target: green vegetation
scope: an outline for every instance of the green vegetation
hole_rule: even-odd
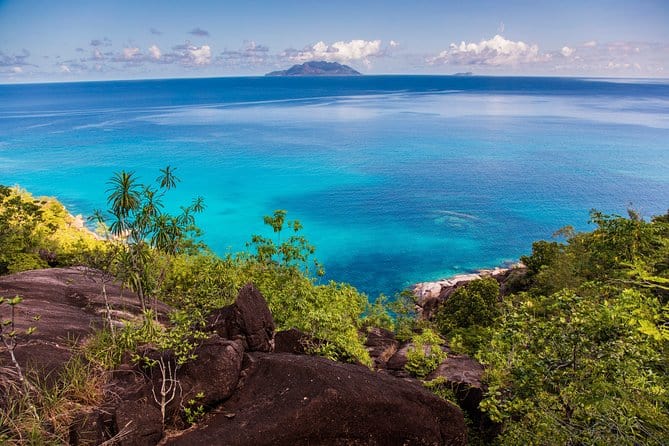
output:
[[[354,361],[371,364],[360,333],[365,324],[364,315],[368,307],[367,297],[348,284],[333,282],[318,284],[316,278],[309,275],[309,257],[314,251],[299,233],[301,225],[291,224],[292,235],[281,244],[274,244],[272,240],[254,235],[249,245],[256,251],[252,254],[246,253],[220,258],[210,253],[181,256],[175,259],[165,281],[163,291],[164,301],[191,314],[205,315],[212,310],[233,302],[239,289],[248,282],[253,282],[265,297],[272,312],[278,330],[296,328],[310,334],[317,342],[310,346],[312,352],[335,360]],[[278,210],[273,217],[266,217],[265,222],[271,225],[272,219],[282,213]]]
[[[443,341],[438,334],[429,328],[423,330],[421,334],[416,334],[411,338],[412,344],[407,353],[407,363],[404,368],[413,375],[419,378],[424,378],[435,370],[446,358],[446,354],[441,348]]]
[[[498,442],[505,445],[669,444],[669,214],[645,221],[632,211],[627,217],[591,212],[592,232],[576,233],[571,227],[560,230],[556,240],[534,242],[531,255],[522,258],[528,273],[502,296],[497,282],[491,278],[474,281],[456,290],[437,312],[434,321],[416,320],[414,295],[401,293],[389,305],[382,296],[370,305],[368,298],[346,283],[322,283],[322,266],[314,259],[315,249],[302,235],[302,225],[281,209],[264,218],[268,234],[252,235],[246,252],[220,258],[199,242],[195,218],[204,205],[199,197],[173,215],[164,206],[165,196],[180,182],[168,166],[152,184],[141,184],[131,172],[120,172],[108,182],[108,211],[97,213],[98,237],[85,230],[54,199],[36,199],[19,189],[0,186],[0,274],[45,266],[88,265],[103,272],[100,284],[103,296],[107,282],[120,281],[137,294],[145,316],[119,329],[110,323],[89,340],[61,377],[48,386],[27,373],[26,387],[0,383],[8,405],[0,411],[0,440],[58,444],[75,409],[98,402],[106,370],[118,365],[125,353],[146,344],[175,353],[176,364],[146,364],[170,375],[184,362],[190,360],[202,336],[203,321],[210,312],[233,302],[240,287],[252,281],[267,299],[279,330],[296,327],[314,338],[310,351],[337,360],[371,364],[360,334],[373,325],[395,330],[398,338],[412,341],[406,369],[416,377],[425,378],[446,358],[441,347],[446,339],[452,351],[470,353],[487,367],[485,379],[489,390],[480,408],[502,427]],[[184,407],[184,419],[190,424],[202,416],[202,406],[196,397]],[[160,323],[154,310],[159,300],[173,307],[167,323]],[[10,323],[4,322],[0,334],[7,351],[16,337]],[[441,380],[427,385],[443,397],[452,398],[452,393]],[[3,320],[8,320],[15,299],[0,300]],[[158,404],[169,399],[169,388],[154,395]]]
[[[177,215],[170,214],[164,210],[163,198],[168,191],[174,188],[179,180],[174,174],[174,169],[167,165],[156,180],[156,186],[139,183],[133,173],[124,171],[115,174],[109,182],[108,196],[109,214],[111,218],[108,232],[106,229],[108,220],[103,212],[95,211],[96,220],[104,229],[106,239],[122,242],[115,243],[117,260],[117,274],[137,295],[144,312],[148,309],[151,298],[157,299],[161,282],[165,276],[167,264],[173,256],[188,252],[197,252],[198,245],[194,241],[199,234],[195,221],[194,215],[204,210],[202,197],[195,198],[190,206],[181,206],[181,212]]]
[[[210,311],[233,302],[239,288],[252,281],[267,298],[279,329],[295,327],[308,333],[319,341],[313,345],[314,352],[336,359],[370,363],[359,334],[368,305],[367,298],[349,285],[335,282],[320,284],[317,279],[323,274],[322,267],[313,257],[315,249],[301,234],[302,224],[297,220],[288,220],[286,210],[278,210],[263,219],[275,236],[253,235],[248,245],[249,252],[221,258],[210,252],[198,239],[200,232],[195,225],[195,216],[205,207],[200,197],[174,215],[165,210],[166,194],[180,182],[170,166],[161,170],[154,184],[142,184],[132,172],[120,171],[107,182],[108,211],[96,211],[93,219],[98,225],[97,236],[74,224],[74,220],[55,199],[34,199],[27,193],[14,188],[0,187],[0,267],[5,274],[23,269],[82,264],[104,271],[101,288],[104,295],[106,283],[118,279],[137,294],[142,308],[148,310],[158,300],[171,304],[175,309],[168,332],[194,333]],[[153,337],[143,337],[145,342],[157,342]],[[109,323],[110,335],[118,341]]]
[[[100,246],[100,241],[92,234],[80,225],[75,218],[71,216],[59,202],[51,198],[34,198],[28,193],[19,189],[0,185],[0,274],[14,273],[30,269],[43,268],[51,266],[64,266],[78,264],[85,253]]]
[[[29,371],[26,375],[27,386],[4,378],[0,383],[0,390],[2,397],[0,408],[0,444],[55,445],[68,444],[71,424],[81,408],[96,406],[102,402],[105,377],[96,366],[84,360],[81,355],[75,355],[64,367],[57,377],[48,380],[35,371]]]
[[[469,352],[476,351],[479,346],[489,341],[491,333],[490,327],[500,311],[498,311],[500,290],[499,285],[495,279],[490,277],[470,281],[466,286],[458,288],[440,307],[435,317],[435,322],[438,329],[442,334],[449,337],[452,350],[459,352]]]
[[[576,234],[570,227],[558,234],[567,238],[564,243],[539,241],[534,244],[532,255],[522,259],[528,267],[528,284],[525,291],[506,297],[496,308],[500,315],[484,328],[489,331],[489,342],[480,343],[472,352],[487,367],[486,378],[490,391],[481,406],[493,420],[503,424],[500,444],[567,444],[636,444],[659,445],[669,443],[669,383],[667,346],[669,341],[668,281],[669,277],[669,216],[662,216],[645,223],[634,211],[626,218],[592,212],[593,232]]]

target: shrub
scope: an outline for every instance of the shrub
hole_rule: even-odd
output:
[[[489,392],[481,407],[495,421],[504,423],[502,444],[665,444],[669,438],[669,396],[667,391],[665,339],[656,326],[660,321],[659,307],[656,301],[636,291],[624,290],[613,295],[605,291],[598,296],[591,292],[587,295],[565,290],[547,297],[531,298],[517,302],[506,311],[489,345],[479,356],[485,365]]]
[[[13,255],[11,259],[7,264],[7,273],[11,274],[23,271],[46,268],[49,266],[47,262],[42,259],[38,254],[21,252]]]
[[[407,353],[407,363],[404,368],[413,375],[419,378],[424,378],[436,369],[446,357],[446,353],[441,348],[442,340],[437,333],[430,329],[424,329],[422,333],[414,335],[412,339],[412,344]]]
[[[499,294],[499,285],[493,277],[488,277],[472,281],[456,290],[439,309],[436,316],[436,323],[442,333],[446,334],[457,328],[467,328],[473,326],[487,326],[491,324],[498,312],[497,305]]]
[[[281,240],[282,230],[286,226],[285,211],[276,211],[272,217],[265,217],[265,221],[276,235],[276,241],[259,235],[254,235],[249,246],[253,252],[249,254],[240,254],[222,259],[212,254],[183,255],[175,257],[164,281],[163,295],[168,303],[194,314],[205,315],[215,309],[233,302],[239,289],[248,282],[253,282],[267,301],[278,330],[296,328],[307,333],[317,340],[310,348],[311,352],[336,360],[372,364],[360,333],[364,326],[363,316],[370,307],[366,296],[348,284],[333,282],[318,284],[316,278],[310,276],[310,271],[319,272],[319,263],[311,258],[314,248],[299,233],[302,227],[298,221],[289,221],[287,227],[292,235]],[[378,304],[374,309],[374,317],[383,318]]]

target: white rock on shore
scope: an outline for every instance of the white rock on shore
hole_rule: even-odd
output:
[[[508,268],[481,269],[474,273],[456,275],[448,278],[430,282],[423,282],[415,284],[411,288],[414,294],[418,299],[418,305],[420,306],[427,300],[438,298],[444,289],[451,288],[461,284],[485,277],[496,277],[508,273],[510,270],[524,267],[523,263],[517,263]]]

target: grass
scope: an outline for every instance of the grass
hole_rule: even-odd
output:
[[[35,371],[26,372],[25,384],[21,384],[10,378],[7,373],[2,373],[0,380],[0,444],[31,445],[60,445],[69,443],[69,428],[74,418],[84,408],[97,405],[102,401],[104,384],[106,377],[103,369],[85,360],[81,354],[76,355],[65,365],[54,382],[50,382]]]

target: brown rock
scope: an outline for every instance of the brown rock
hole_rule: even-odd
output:
[[[58,372],[71,356],[73,344],[82,342],[85,338],[103,325],[105,308],[100,281],[102,274],[98,271],[82,267],[69,267],[27,271],[0,277],[0,296],[11,297],[19,294],[24,300],[16,306],[16,326],[21,332],[32,325],[38,329],[16,347],[17,359],[24,369],[32,368],[40,371],[42,376],[56,377]],[[122,291],[118,284],[107,283],[106,288],[109,302],[114,311],[114,321],[119,324],[121,319],[127,319],[142,314],[136,295],[127,290]],[[168,307],[159,303],[159,313],[164,314]],[[32,320],[34,316],[39,316],[39,321]]]
[[[398,347],[395,353],[390,357],[386,363],[386,368],[393,371],[399,371],[403,370],[407,362],[407,356],[408,350],[413,344],[407,341],[400,345]]]
[[[260,292],[254,285],[249,283],[240,290],[235,304],[237,305],[241,316],[241,327],[246,336],[248,346],[250,351],[259,351],[268,352],[273,350],[274,344],[274,334],[275,326],[272,315],[266,301]]]
[[[388,361],[397,351],[400,343],[395,338],[395,334],[385,329],[377,328],[371,328],[367,334],[365,345],[372,359],[373,359],[375,368],[385,368]]]
[[[187,401],[199,393],[203,393],[204,397],[198,401],[205,406],[212,406],[230,397],[237,385],[240,375],[244,350],[241,342],[225,340],[214,334],[195,350],[196,359],[185,364],[179,372],[180,381],[183,393],[183,402]]]
[[[439,366],[436,370],[427,377],[428,381],[441,377],[445,378],[445,384],[452,390],[459,405],[467,414],[478,433],[484,441],[492,443],[500,433],[501,425],[492,422],[486,413],[481,412],[479,405],[486,390],[482,380],[484,369],[482,365],[467,355],[457,355],[451,353]]]
[[[167,440],[166,445],[209,445],[213,444],[240,445],[457,445],[466,445],[466,433],[463,416],[458,408],[437,397],[417,384],[398,380],[390,376],[376,373],[364,367],[333,362],[323,358],[277,353],[272,354],[254,353],[250,368],[239,390],[212,416],[204,421],[199,429],[186,432],[178,437]]]
[[[306,346],[314,340],[307,334],[294,328],[290,328],[292,329],[276,332],[274,341],[275,343],[274,351],[278,353],[306,354]]]
[[[461,407],[469,412],[478,412],[478,406],[482,399],[484,390],[482,379],[484,369],[482,365],[473,359],[466,355],[458,355],[450,353],[447,357],[438,367],[435,371],[428,375],[427,381],[443,377],[448,385],[450,385],[456,396]]]
[[[70,427],[69,446],[91,446],[100,444],[110,437],[110,435],[105,435],[104,416],[103,412],[96,408],[88,408],[80,412],[75,418]]]
[[[160,411],[157,406],[151,404],[147,401],[141,400],[139,401],[124,401],[117,407],[115,417],[115,422],[117,429],[116,434],[119,439],[115,444],[122,446],[146,446],[158,444],[163,434],[162,416]]]
[[[207,320],[209,329],[216,332],[221,338],[233,340],[238,339],[242,341],[246,350],[268,352],[274,349],[274,321],[266,301],[262,295],[250,282],[240,290],[234,303],[211,314]]]

